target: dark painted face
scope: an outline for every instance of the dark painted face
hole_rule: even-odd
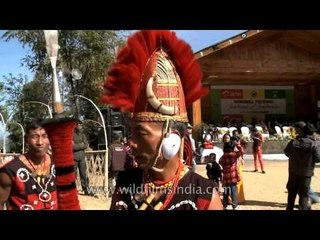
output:
[[[29,132],[26,136],[26,142],[28,145],[29,150],[28,151],[30,154],[35,156],[40,157],[44,156],[47,152],[50,144],[48,136],[44,128],[38,128],[37,129],[31,130]]]
[[[151,167],[153,164],[158,154],[159,148],[163,134],[162,130],[163,126],[163,122],[132,122],[132,137],[130,141],[130,145],[132,149],[139,167],[142,168]]]

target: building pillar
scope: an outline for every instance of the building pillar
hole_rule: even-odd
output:
[[[194,102],[193,101],[192,108],[192,122],[193,120],[192,125],[195,126],[200,125],[202,121],[201,112],[201,99],[199,99]]]

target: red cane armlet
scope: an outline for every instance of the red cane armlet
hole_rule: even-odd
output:
[[[53,160],[57,171],[56,180],[58,196],[58,210],[80,210],[80,207],[78,198],[78,194],[75,183],[75,172],[69,170],[74,168],[73,149],[72,142],[74,129],[77,123],[75,119],[69,118],[62,118],[58,119],[50,119],[43,123],[45,129],[48,135],[51,144]]]

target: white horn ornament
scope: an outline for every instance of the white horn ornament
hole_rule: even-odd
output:
[[[157,110],[161,113],[167,115],[174,115],[175,113],[175,107],[173,106],[167,106],[162,104],[157,98],[154,93],[152,88],[153,82],[153,77],[151,77],[148,82],[146,88],[146,94],[148,101],[148,102],[153,108]]]

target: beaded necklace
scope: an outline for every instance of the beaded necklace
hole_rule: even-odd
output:
[[[144,189],[146,194],[148,195],[153,192],[158,191],[164,190],[172,187],[173,185],[174,180],[179,169],[179,166],[178,169],[176,173],[173,177],[173,178],[168,181],[152,180],[151,181],[151,177],[148,173],[143,176],[144,180],[143,179],[144,185]]]
[[[165,209],[172,199],[176,191],[176,189],[181,178],[184,176],[188,169],[187,168],[184,164],[180,163],[179,166],[178,171],[174,180],[172,188],[169,189],[169,192],[167,196],[165,201],[160,209],[161,210]]]
[[[146,182],[144,186],[146,194],[148,195],[155,191],[164,191],[168,194],[160,210],[163,210],[169,203],[172,199],[174,195],[180,179],[184,176],[187,170],[188,170],[186,166],[181,163],[180,163],[178,167],[178,169],[173,179],[170,180],[166,182],[160,181],[159,180],[155,181]]]
[[[46,161],[46,157],[44,158],[43,163],[42,170],[40,175],[37,174],[37,170],[36,168],[30,159],[26,156],[25,156],[28,162],[34,171],[30,173],[30,175],[41,189],[41,191],[38,195],[40,201],[45,202],[49,202],[51,199],[51,194],[48,190],[47,192],[48,185],[50,182],[53,176],[51,172],[50,171],[50,175],[43,173],[46,173],[46,167],[45,165]],[[48,179],[46,182],[44,181],[47,179]],[[42,185],[41,182],[41,178],[42,180]],[[43,186],[44,184],[44,188]]]
[[[154,191],[158,191],[163,190],[169,188],[171,188],[173,185],[174,181],[173,180],[175,179],[170,180],[170,181],[163,184],[158,184],[155,182],[150,182],[146,184],[148,188],[149,188]]]
[[[38,170],[37,169],[31,160],[25,155],[25,157],[31,167],[32,167],[33,171],[31,172],[31,176],[35,179],[36,179],[39,184],[41,182],[41,178],[43,180],[42,182],[44,185],[44,178],[47,177],[49,178],[49,175],[46,175],[46,165],[45,167],[46,161],[46,157],[44,157],[44,158],[39,165],[42,165],[39,167],[41,167],[40,171]]]

